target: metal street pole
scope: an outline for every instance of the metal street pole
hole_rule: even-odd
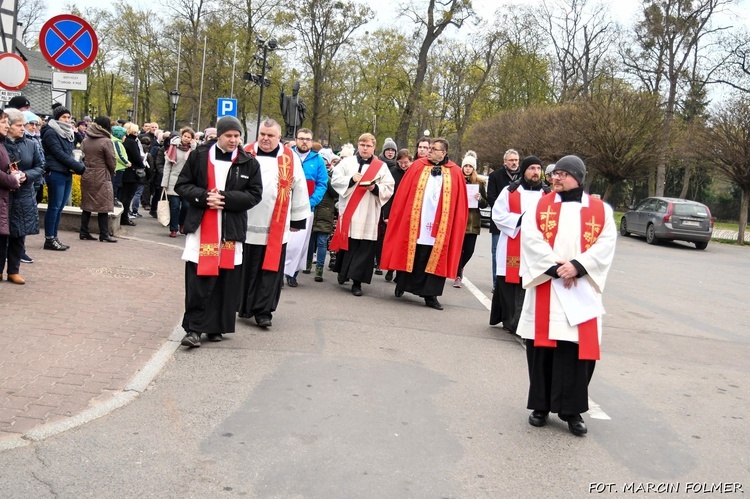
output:
[[[267,66],[266,64],[267,58],[268,44],[264,42],[263,47],[263,52],[262,69],[260,81],[260,92],[259,101],[257,122],[256,131],[256,135],[255,140],[258,140],[259,131],[261,120],[262,110],[263,96],[265,84],[265,78]]]

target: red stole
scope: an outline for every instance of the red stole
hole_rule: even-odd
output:
[[[507,245],[505,282],[509,283],[517,284],[521,283],[519,274],[520,266],[521,234],[520,229],[514,238],[508,238]],[[508,193],[509,211],[512,213],[521,214],[521,193],[516,189]]]
[[[381,168],[383,162],[373,155],[371,161],[367,170],[355,187],[344,212],[339,218],[336,229],[332,238],[330,245],[330,250],[335,251],[344,250],[348,250],[349,231],[352,217],[365,194],[369,192],[366,188],[358,188],[359,183],[372,181]]]
[[[234,269],[235,247],[235,241],[220,241],[219,234],[222,210],[209,208],[204,211],[201,223],[201,228],[199,254],[197,270],[197,276],[219,276],[219,269]],[[210,192],[216,189],[216,176],[214,164],[211,158],[213,149],[208,152],[207,165],[207,191]],[[232,155],[232,164],[236,161],[239,152],[235,150]]]
[[[278,272],[284,235],[286,230],[294,175],[294,163],[293,152],[288,146],[282,146],[282,153],[277,157],[279,177],[277,187],[277,197],[272,215],[267,243],[262,268],[267,271]],[[245,147],[245,151],[255,155],[255,142]]]
[[[550,313],[551,279],[536,287],[535,326],[534,346],[541,347],[556,347],[556,340],[549,340],[549,323]],[[597,240],[604,225],[605,219],[604,205],[602,201],[589,196],[589,207],[581,207],[581,239],[580,244],[581,252],[588,250]],[[561,202],[554,202],[557,194],[553,192],[542,197],[537,205],[536,216],[537,226],[546,242],[553,248],[559,225]],[[597,319],[593,318],[578,325],[579,347],[579,360],[600,360]]]

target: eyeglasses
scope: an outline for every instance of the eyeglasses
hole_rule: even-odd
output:
[[[569,175],[569,173],[564,171],[553,171],[551,174],[552,178],[558,178],[561,180],[565,180]]]
[[[310,142],[314,139],[310,138],[306,138],[298,137],[296,140],[304,142]]]
[[[37,127],[40,125],[38,123],[34,122],[30,122],[25,124],[28,126]]]
[[[434,152],[445,152],[445,150],[439,148],[431,147],[430,146],[430,150]]]

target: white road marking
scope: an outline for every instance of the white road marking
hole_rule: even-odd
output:
[[[463,276],[462,283],[471,294],[489,311],[491,310],[491,299],[487,298],[486,295],[475,286],[470,280]],[[593,419],[606,420],[611,420],[611,418],[602,410],[600,405],[596,403],[590,398],[588,399],[589,405],[589,410],[587,414]],[[514,336],[525,349],[525,347],[522,340],[516,334]]]

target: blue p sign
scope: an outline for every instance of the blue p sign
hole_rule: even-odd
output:
[[[237,99],[219,98],[217,101],[217,114],[218,118],[223,118],[221,117],[228,116],[237,117]]]

